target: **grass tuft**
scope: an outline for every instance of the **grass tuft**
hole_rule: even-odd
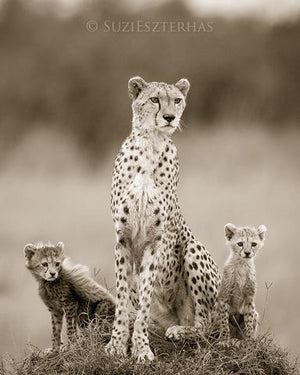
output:
[[[96,326],[92,325],[81,331],[80,336],[59,354],[48,354],[37,348],[31,347],[31,354],[22,361],[18,363],[8,356],[2,359],[0,370],[0,374],[11,375],[85,375],[133,375],[146,375],[150,374],[163,375],[185,374],[192,375],[227,375],[231,374],[248,375],[286,375],[299,374],[297,367],[297,361],[291,361],[287,352],[278,346],[274,341],[270,333],[266,333],[251,341],[243,341],[238,345],[234,345],[227,347],[222,346],[218,340],[211,341],[203,339],[198,341],[188,340],[178,342],[166,341],[162,332],[151,329],[150,340],[152,349],[156,355],[154,363],[138,364],[131,358],[118,358],[107,355],[104,350],[105,344],[109,341],[111,326],[109,322],[105,321]]]

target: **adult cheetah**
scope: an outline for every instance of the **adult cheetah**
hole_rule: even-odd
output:
[[[180,210],[177,197],[178,174],[179,170],[176,148],[170,137],[175,130],[180,127],[180,120],[186,104],[186,98],[190,85],[187,79],[181,79],[174,85],[161,82],[146,83],[141,77],[134,77],[129,80],[128,88],[132,103],[133,117],[131,134],[124,142],[117,156],[114,167],[111,200],[111,206],[116,235],[115,259],[117,296],[116,301],[116,314],[111,339],[107,347],[108,353],[125,355],[128,349],[129,329],[129,299],[137,310],[132,337],[132,354],[138,361],[153,360],[154,356],[149,346],[148,325],[150,317],[166,329],[166,337],[176,339],[183,337],[189,332],[201,333],[208,322],[216,299],[220,278],[217,267],[210,254],[201,243],[196,240],[186,223]]]

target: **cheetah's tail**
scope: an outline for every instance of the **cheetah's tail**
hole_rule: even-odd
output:
[[[88,300],[91,302],[97,302],[103,300],[108,301],[115,305],[115,299],[113,295],[105,288],[99,284],[90,276],[90,272],[88,267],[80,264],[72,264],[69,258],[67,258],[63,261],[62,268],[62,272],[64,279],[72,284],[76,293],[83,298]]]

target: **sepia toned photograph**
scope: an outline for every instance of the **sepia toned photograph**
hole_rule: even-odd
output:
[[[118,374],[281,375],[299,374],[300,334],[299,314],[300,310],[300,258],[298,239],[300,220],[300,3],[294,0],[244,0],[154,0],[0,0],[0,375],[114,375]]]

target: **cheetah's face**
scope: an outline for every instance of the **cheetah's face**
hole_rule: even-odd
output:
[[[24,247],[24,251],[26,260],[26,266],[30,269],[33,274],[42,278],[47,281],[53,281],[57,279],[60,273],[61,267],[62,262],[64,258],[63,249],[64,246],[62,242],[58,242],[55,246],[50,244],[44,245],[37,245],[29,244]]]
[[[180,127],[180,120],[186,104],[186,98],[190,85],[187,79],[182,79],[174,85],[168,84],[161,82],[155,82],[147,83],[140,77],[134,77],[129,80],[128,87],[130,97],[133,99],[132,107],[133,111],[133,121],[134,125],[143,130],[149,131],[156,130],[170,136],[176,129]]]
[[[263,224],[256,228],[254,227],[237,227],[231,223],[225,225],[225,236],[234,253],[244,259],[250,259],[254,257],[257,253],[259,249],[263,246],[265,237],[266,228]]]

